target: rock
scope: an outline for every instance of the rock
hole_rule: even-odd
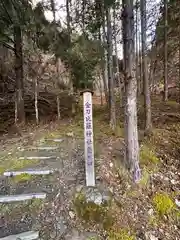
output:
[[[57,218],[56,217],[55,229],[59,230],[58,231],[59,236],[62,236],[66,231],[67,227],[64,222],[64,218],[61,216]]]
[[[157,240],[159,239],[155,236],[153,236],[155,235],[150,232],[146,232],[145,235],[145,240]]]
[[[175,199],[175,202],[178,207],[180,207],[180,201],[177,199]]]
[[[101,189],[95,188],[86,188],[81,190],[82,194],[85,196],[86,202],[93,202],[98,205],[100,205],[109,201],[110,201],[111,197],[110,193],[108,193],[110,192],[103,189],[99,190]]]
[[[103,198],[102,194],[98,191],[93,189],[94,190],[88,189],[90,190],[86,192],[86,198],[87,202],[93,202],[98,205],[101,205],[103,202]]]
[[[172,178],[171,182],[173,185],[178,184],[178,181],[177,181],[173,179]]]
[[[75,213],[73,211],[69,211],[69,215],[71,219],[75,218]]]
[[[101,180],[101,177],[100,176],[96,176],[96,180],[99,181]]]
[[[151,217],[153,215],[154,211],[153,209],[149,209],[148,213]]]
[[[76,185],[76,190],[77,192],[81,192],[84,186],[82,185],[78,185],[77,187]]]
[[[74,133],[72,132],[70,132],[66,134],[68,137],[73,137],[74,135]]]
[[[110,165],[111,169],[113,167],[113,163],[111,161]]]

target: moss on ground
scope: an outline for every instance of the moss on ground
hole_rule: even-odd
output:
[[[21,174],[13,177],[13,179],[12,180],[16,183],[20,182],[29,181],[31,180],[33,176],[29,174],[25,173]]]
[[[23,160],[14,158],[13,159],[13,155],[12,157],[5,158],[3,162],[0,158],[0,174],[2,174],[6,171],[9,170],[13,171],[22,169],[26,167],[28,167],[34,164],[36,164],[40,161],[37,159],[30,160],[26,159],[21,159]],[[21,176],[24,177],[26,176]]]
[[[159,216],[169,215],[170,214],[176,209],[175,205],[173,201],[167,193],[163,192],[160,192],[155,194],[152,201],[153,201],[153,203],[155,210]]]
[[[126,229],[122,229],[118,230],[112,230],[109,232],[108,233],[108,238],[106,239],[111,240],[135,240],[135,237],[129,233],[130,232]]]
[[[37,211],[39,211],[43,205],[44,201],[41,199],[31,199],[33,200],[29,200],[19,203],[1,204],[0,205],[0,211],[2,216],[5,215],[12,215],[12,216],[17,214],[21,215],[24,212],[28,212],[33,213],[31,212],[37,213]]]
[[[145,165],[158,164],[160,160],[159,159],[156,155],[155,151],[154,151],[153,147],[151,147],[145,144],[145,145],[142,146],[140,150],[140,160],[141,164]]]
[[[103,229],[109,229],[113,224],[114,219],[113,218],[110,212],[110,202],[107,202],[100,205],[96,204],[95,203],[90,201],[88,202],[87,203],[85,195],[81,192],[80,192],[78,193],[77,193],[73,202],[74,204],[75,210],[77,214],[77,216],[83,220],[87,223],[90,223],[99,224],[103,226]]]
[[[139,185],[143,188],[147,188],[149,186],[150,178],[150,173],[148,169],[146,168],[145,167],[142,171],[142,176],[140,182],[139,180]]]

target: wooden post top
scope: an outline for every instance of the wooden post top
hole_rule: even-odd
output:
[[[94,93],[95,92],[90,89],[85,89],[81,91],[80,94],[81,95],[83,95],[83,93],[88,92],[90,92],[93,96]]]

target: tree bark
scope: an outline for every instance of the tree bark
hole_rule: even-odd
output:
[[[138,89],[138,95],[141,95],[143,91],[143,80],[142,65],[142,54],[141,39],[141,35],[139,35],[139,74]]]
[[[180,36],[179,36],[179,103],[180,103]],[[179,34],[180,35],[180,34]]]
[[[134,54],[135,56],[134,49],[134,27],[133,4],[133,0],[123,0],[123,15],[122,13],[123,21],[123,48],[125,71],[124,70],[125,76],[125,133],[125,157],[127,165],[131,172],[133,173],[134,181],[138,181],[140,179],[139,158],[139,145],[138,140],[137,117],[137,81],[135,77],[135,63]]]
[[[18,123],[25,123],[25,119],[24,100],[24,92],[23,73],[23,58],[22,45],[23,43],[21,30],[19,26],[14,26],[14,39],[15,57],[15,69],[16,83],[16,87],[15,106],[15,113],[16,111],[15,118],[15,122]]]
[[[34,81],[35,85],[35,107],[36,119],[36,123],[38,126],[39,122],[39,118],[38,103],[38,79],[39,78],[35,77],[35,83]]]
[[[70,46],[71,40],[71,26],[70,22],[71,22],[70,10],[70,6],[69,5],[70,1],[68,0],[66,0],[66,18],[67,24],[68,36],[69,40],[68,38],[69,44]]]
[[[103,56],[101,58],[101,65],[102,77],[103,81],[104,91],[106,102],[108,105],[108,90],[107,85],[108,79],[107,81],[106,66],[106,59],[105,50],[103,47]],[[103,43],[103,45],[105,41],[104,37],[102,40],[101,37],[101,32],[99,28],[99,41]],[[103,34],[104,36],[104,33]]]
[[[139,96],[141,92],[140,80],[139,75],[140,75],[139,72],[139,55],[138,40],[138,1],[136,0],[136,15],[135,22],[136,20],[135,24],[136,28],[135,33],[135,39],[136,55],[136,78],[138,87],[138,91],[137,92]]]
[[[168,99],[168,80],[167,65],[167,0],[164,0],[164,101],[167,101]]]
[[[120,74],[119,65],[118,56],[117,43],[117,39],[116,35],[117,36],[115,32],[114,41],[114,47],[116,59],[116,74],[118,78],[119,91],[120,97],[120,107],[122,107],[123,103],[121,83]],[[114,30],[117,30],[115,29],[116,27],[116,10],[114,5],[113,14],[114,26]]]
[[[151,111],[151,106],[150,89],[148,76],[147,63],[147,49],[146,30],[147,26],[146,21],[146,0],[142,0],[140,1],[141,15],[141,24],[142,50],[142,61],[143,75],[144,93],[145,114],[145,134],[149,134],[152,130]]]
[[[116,114],[115,103],[114,86],[113,66],[112,48],[112,34],[111,17],[110,9],[109,6],[106,10],[107,26],[107,36],[108,54],[108,74],[109,80],[108,78],[109,92],[110,110],[110,126],[112,129],[114,131],[116,127]]]

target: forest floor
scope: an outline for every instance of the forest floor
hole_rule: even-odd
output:
[[[92,240],[102,239],[113,240],[180,240],[180,234],[180,163],[179,159],[180,151],[180,105],[174,102],[163,103],[156,99],[152,104],[153,132],[152,136],[144,138],[141,129],[139,135],[141,148],[140,161],[142,172],[142,180],[137,184],[133,183],[123,164],[123,154],[124,142],[121,116],[115,134],[110,130],[107,119],[107,112],[105,108],[100,106],[95,106],[93,115],[94,127],[96,183],[97,187],[91,190],[99,198],[97,191],[108,193],[109,199],[106,204],[91,204],[84,201],[86,192],[85,184],[83,128],[82,111],[75,119],[58,121],[37,127],[31,125],[23,131],[21,136],[8,135],[1,137],[0,156],[0,201],[4,195],[15,194],[46,193],[47,199],[35,199],[27,201],[10,203],[0,203],[0,239],[6,236],[32,230],[40,231],[40,239]],[[25,174],[14,177],[6,177],[2,174],[8,170],[13,171],[38,169],[45,170],[54,170],[53,174],[40,176],[32,176]],[[143,127],[143,107],[139,105],[139,129]],[[35,239],[30,237],[26,239]]]

